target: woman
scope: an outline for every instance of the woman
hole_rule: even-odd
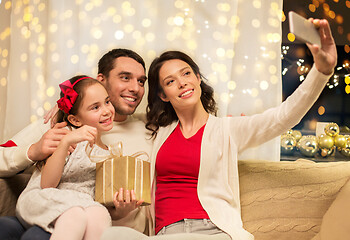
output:
[[[154,141],[152,153],[153,203],[155,218],[155,228],[157,236],[150,238],[165,239],[255,239],[252,235],[243,229],[240,213],[239,184],[238,178],[237,159],[238,154],[245,149],[261,144],[281,134],[298,123],[314,103],[322,91],[332,73],[335,66],[337,57],[335,45],[327,20],[314,20],[314,24],[318,26],[321,37],[322,47],[307,44],[313,55],[315,64],[302,84],[289,98],[278,107],[268,110],[263,113],[248,117],[219,118],[214,116],[215,112],[215,103],[212,89],[202,81],[202,76],[196,63],[186,54],[176,51],[167,51],[153,61],[149,70],[149,90],[146,128],[151,130]],[[140,235],[133,238],[129,232],[129,239],[144,239]],[[104,236],[111,236],[112,230],[108,230]],[[169,233],[173,235],[160,236]]]

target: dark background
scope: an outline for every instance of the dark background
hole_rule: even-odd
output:
[[[282,63],[282,69],[289,69],[282,77],[283,89],[283,100],[287,97],[298,87],[300,83],[299,79],[301,75],[306,76],[307,73],[302,72],[303,67],[311,67],[313,62],[311,54],[305,44],[298,41],[290,42],[287,37],[289,32],[288,11],[294,11],[306,18],[326,18],[330,23],[332,32],[337,45],[338,61],[335,73],[338,85],[334,86],[335,81],[334,76],[330,79],[329,86],[326,87],[318,100],[302,120],[294,129],[307,130],[315,130],[316,122],[336,122],[341,128],[341,130],[347,132],[350,125],[350,94],[345,93],[345,76],[350,74],[350,8],[350,0],[285,0],[283,4],[283,10],[286,17],[282,24],[282,47],[289,47],[286,54],[283,54]],[[305,62],[300,62],[300,66],[297,65],[299,58]],[[318,111],[324,107],[324,113]]]

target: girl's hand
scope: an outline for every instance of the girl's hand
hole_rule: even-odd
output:
[[[91,148],[95,142],[97,135],[97,130],[95,127],[87,126],[89,125],[85,125],[81,127],[72,131],[63,138],[62,141],[66,142],[69,146],[76,144],[83,141],[89,141]]]
[[[115,194],[113,198],[113,202],[115,207],[112,212],[110,209],[110,211],[113,220],[117,220],[124,217],[143,203],[143,200],[138,201],[136,200],[136,196],[134,190],[128,191],[130,190],[125,190],[125,199],[124,196],[124,192],[123,188],[120,188]]]
[[[318,28],[321,40],[321,46],[313,44],[306,44],[312,53],[315,65],[318,71],[326,75],[332,74],[336,65],[337,61],[337,52],[336,47],[331,31],[328,21],[324,19],[321,20],[317,19],[308,19],[315,24],[314,25]]]

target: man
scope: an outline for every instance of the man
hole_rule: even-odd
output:
[[[144,94],[144,85],[146,80],[145,69],[145,64],[142,58],[136,53],[127,49],[113,49],[102,57],[98,64],[98,74],[97,79],[103,83],[109,93],[112,103],[115,108],[115,116],[113,129],[102,136],[103,142],[107,144],[123,141],[123,151],[124,155],[130,155],[139,151],[150,153],[151,144],[148,138],[144,123],[138,116],[132,116],[141,101]],[[30,125],[14,136],[12,140],[6,143],[6,146],[0,147],[0,177],[6,177],[11,176],[24,169],[37,161],[43,160],[53,153],[64,135],[68,133],[69,130],[65,128],[66,123],[58,123],[51,129],[41,121]],[[124,194],[122,188],[116,196],[117,200],[116,204],[117,208],[109,208],[113,220],[113,224],[131,227],[141,232],[148,233],[151,226],[151,222],[147,220],[149,216],[146,208],[138,208],[135,196],[127,191]],[[25,239],[34,239],[33,229],[35,233],[35,239],[48,239],[51,235],[38,227],[34,227],[26,231],[21,225],[16,218],[8,217],[2,217],[0,220],[0,239],[10,238],[15,233],[19,236],[23,235]],[[123,195],[131,196],[124,201]],[[70,151],[74,150],[72,145]]]

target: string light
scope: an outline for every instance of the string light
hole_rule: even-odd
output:
[[[332,89],[338,86],[339,84],[339,75],[334,74],[329,81],[328,80],[327,87],[330,89]]]
[[[281,51],[281,59],[286,62],[287,67],[284,67],[282,71],[282,76],[286,75],[286,73],[294,66],[298,67],[297,68],[297,74],[298,72],[300,82],[302,82],[305,78],[310,68],[304,65],[305,60],[301,58],[300,58],[296,61],[292,61],[288,56],[288,54],[289,46],[283,45]],[[349,83],[345,83],[348,85],[345,87],[345,91],[348,95],[350,92],[350,78],[345,76],[349,76],[350,70],[350,62],[349,60],[345,60],[342,65],[337,67],[334,73],[326,85],[329,89],[333,89],[340,85],[340,78],[348,79]]]
[[[153,1],[145,1],[149,11],[142,12],[139,26],[127,20],[139,15],[138,8],[133,1],[124,0],[105,9],[100,16],[96,13],[96,17],[89,20],[89,13],[100,9],[103,1],[99,0],[90,1],[76,0],[75,2],[81,9],[77,16],[82,23],[92,24],[89,29],[90,37],[97,41],[112,36],[112,43],[108,43],[107,46],[100,46],[94,43],[84,42],[78,51],[71,54],[68,60],[74,65],[88,62],[92,64],[98,58],[105,47],[114,47],[121,41],[130,40],[130,46],[134,46],[136,51],[146,48],[146,44],[156,42],[157,38],[152,31],[155,26],[157,10],[151,8]],[[176,0],[173,7],[177,10],[171,14],[166,21],[168,29],[163,33],[167,40],[174,43],[183,42],[182,46],[192,54],[201,46],[201,41],[197,41],[209,30],[216,29],[212,35],[214,40],[223,43],[229,42],[236,43],[241,33],[236,29],[241,20],[238,16],[229,13],[235,9],[233,4],[218,2],[212,10],[217,12],[214,19],[205,17],[199,20],[194,14],[195,8],[201,4],[209,4],[204,0],[194,0],[195,4],[187,4],[191,1]],[[74,16],[73,11],[69,9],[62,13],[58,10],[53,10],[47,14],[51,24],[47,24],[48,34],[39,39],[37,34],[45,29],[44,24],[36,16],[33,7],[21,12],[14,8],[19,4],[24,4],[20,7],[25,9],[25,1],[18,1],[15,7],[11,5],[14,1],[4,1],[5,9],[19,15],[18,21],[14,21],[14,26],[18,27],[24,38],[33,40],[40,39],[30,51],[38,54],[40,58],[34,58],[35,66],[42,68],[45,64],[41,57],[49,53],[49,59],[58,66],[64,58],[57,45],[48,41],[49,37],[59,34],[75,35],[72,28],[63,29],[58,20],[71,21]],[[228,77],[222,73],[230,71],[224,69],[221,60],[233,59],[237,54],[226,46],[219,46],[212,51],[198,55],[215,66],[215,71],[209,72],[208,77],[215,74],[216,78],[207,77],[213,85],[222,83]],[[288,58],[289,46],[282,46],[281,59],[287,62],[287,66],[282,68],[282,75],[286,75],[292,66],[297,67],[300,81],[304,80],[310,68],[305,63],[303,58],[293,61]],[[251,18],[251,26],[258,29],[265,24],[274,27],[278,26],[280,20],[285,21],[285,14],[279,8],[278,4],[272,3],[271,8],[272,15],[265,20],[257,17]],[[341,25],[346,23],[346,19],[338,14],[324,1],[313,0],[308,9],[313,12],[323,10],[328,17],[333,18],[335,23]],[[263,91],[280,80],[279,69],[274,68],[268,63],[255,65],[257,71],[267,68],[270,80],[257,83],[256,89]],[[344,63],[341,69],[336,70],[334,75],[327,86],[332,89],[338,86],[344,76],[343,70],[349,68],[349,63]],[[233,67],[234,74],[240,75],[248,71],[249,62],[257,62],[255,58],[250,55],[242,58],[245,62]],[[261,46],[258,55],[260,61],[276,60],[279,56],[277,52],[272,52]],[[274,31],[264,34],[264,41],[268,44],[279,43],[282,36]],[[52,83],[43,90],[46,100],[54,99],[58,94],[52,90]],[[61,81],[64,72],[59,69],[53,69],[52,77],[54,81]],[[76,48],[79,43],[76,39],[67,39],[66,45],[69,50]],[[261,11],[263,0],[252,0],[252,10]],[[10,27],[0,31],[0,40],[5,40],[10,37]],[[37,1],[39,11],[45,11],[49,9],[45,1]],[[236,82],[228,81],[228,89],[237,91]],[[9,63],[8,59],[0,59],[0,67],[7,67]],[[31,56],[21,55],[19,59],[21,63],[26,63]],[[110,28],[107,33],[102,27],[109,22],[116,28]],[[3,77],[0,82],[0,86],[7,86],[8,80]],[[226,32],[215,27],[230,26],[230,31]],[[145,59],[151,61],[156,54],[153,52],[145,55],[150,59]],[[247,88],[246,92],[252,95],[257,95],[255,91]],[[290,33],[288,37],[291,42],[295,41],[295,36]],[[235,94],[231,94],[221,97],[226,101]],[[29,73],[25,72],[21,75],[23,79],[28,79]],[[350,52],[350,48],[347,44],[343,50]],[[346,5],[350,7],[350,1],[346,0]],[[276,19],[273,14],[281,16]],[[350,89],[349,82],[346,89]]]
[[[335,12],[335,7],[334,3],[338,3],[342,2],[338,0],[329,1],[325,0],[320,1],[318,0],[312,0],[310,4],[305,4],[307,10],[314,14],[318,12],[321,14],[326,16],[330,21],[332,25],[337,25],[335,28],[340,36],[344,34],[344,29],[343,25],[347,22],[345,18],[346,16],[342,16],[340,12]],[[281,58],[284,62],[286,66],[282,71],[282,75],[284,75],[293,67],[297,67],[297,72],[299,76],[299,80],[302,81],[305,79],[308,70],[304,66],[304,60],[300,59],[296,61],[291,59],[287,56],[288,52],[288,46],[282,46]],[[334,73],[327,84],[328,89],[335,89],[340,83],[341,79],[346,78],[349,74],[350,60],[345,60],[343,64],[335,69]],[[295,37],[292,33],[288,33],[287,36],[288,41],[292,43],[295,42]],[[348,44],[344,44],[344,49],[345,53],[350,53],[350,48]],[[350,89],[349,83],[347,84],[345,88],[345,92],[349,95]],[[346,0],[345,4],[347,8],[350,8],[350,0]],[[350,40],[350,33],[345,33],[345,36],[349,42]],[[308,13],[304,12],[305,15],[309,15]]]

